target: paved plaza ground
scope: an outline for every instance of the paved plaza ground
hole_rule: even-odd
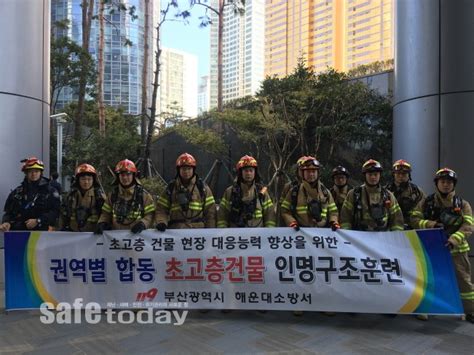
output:
[[[271,311],[264,314],[253,311],[236,311],[225,314],[215,310],[204,314],[192,310],[183,326],[148,324],[107,324],[104,318],[100,324],[44,325],[39,321],[39,311],[18,311],[5,313],[4,308],[4,285],[0,283],[0,354],[81,354],[126,353],[136,354],[155,353],[197,354],[202,353],[220,354],[229,353],[237,354],[246,353],[347,354],[351,353],[360,354],[474,354],[474,325],[460,320],[456,317],[432,317],[427,323],[410,316],[398,316],[392,319],[387,316],[364,314],[327,316],[320,313],[307,312],[301,317],[296,317],[290,312]]]

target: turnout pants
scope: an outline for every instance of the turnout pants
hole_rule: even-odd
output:
[[[453,261],[461,298],[465,314],[474,314],[474,288],[472,284],[471,277],[471,266],[467,252],[463,252],[465,253],[452,254],[452,259]]]

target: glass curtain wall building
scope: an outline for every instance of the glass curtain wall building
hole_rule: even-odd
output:
[[[141,96],[142,70],[144,55],[144,0],[120,0],[127,6],[135,6],[138,18],[134,20],[124,11],[120,12],[116,11],[111,15],[106,7],[104,29],[105,34],[104,45],[104,103],[109,106],[122,107],[130,114],[137,114],[141,112]],[[51,19],[53,26],[52,30],[54,36],[67,36],[77,43],[82,45],[82,10],[81,6],[82,0],[52,0],[51,7]],[[98,60],[99,28],[98,19],[93,19],[91,27],[90,52],[94,59]],[[59,95],[57,108],[61,108],[69,102],[77,100],[77,94],[74,88],[67,88]],[[153,25],[157,21],[159,14],[159,0],[150,0],[150,21]],[[69,19],[69,28],[65,30],[59,30],[54,27],[54,22]],[[149,51],[150,77],[152,77],[153,49],[156,45],[152,44]],[[97,15],[99,0],[95,0],[93,13]],[[156,37],[151,26],[150,37]],[[132,45],[124,45],[127,39],[131,41]]]

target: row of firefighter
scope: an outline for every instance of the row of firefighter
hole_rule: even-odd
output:
[[[137,177],[138,172],[134,163],[127,159],[120,161],[115,168],[115,178],[112,191],[106,195],[102,189],[95,168],[88,164],[80,164],[75,171],[75,179],[71,190],[61,204],[58,191],[43,174],[44,166],[43,162],[34,157],[25,160],[22,167],[25,177],[24,181],[8,195],[0,231],[19,230],[48,230],[60,220],[59,226],[61,231],[92,232],[100,235],[106,230],[129,229],[134,235],[152,227],[163,233],[166,229],[197,228],[258,227],[276,227],[276,210],[282,222],[297,231],[302,227],[328,227],[335,231],[339,228],[366,231],[399,231],[410,229],[443,228],[446,234],[446,246],[451,250],[466,314],[474,314],[474,292],[471,281],[467,238],[472,233],[473,221],[471,206],[467,201],[455,193],[458,178],[456,172],[448,168],[439,169],[434,176],[435,192],[428,196],[411,180],[412,165],[404,160],[397,160],[392,167],[393,182],[383,187],[380,182],[383,169],[378,161],[369,158],[362,166],[364,182],[360,187],[349,186],[349,171],[341,165],[332,170],[333,185],[329,190],[319,179],[320,162],[312,156],[304,156],[297,160],[297,179],[285,186],[277,209],[259,176],[257,159],[247,155],[242,157],[236,164],[237,176],[233,184],[227,188],[217,207],[211,190],[196,174],[196,159],[186,152],[176,159],[176,178],[168,184],[165,191],[155,202],[151,194],[144,189]]]
[[[10,193],[7,199],[0,231],[17,230],[46,230],[55,225],[59,216],[60,230],[67,231],[100,233],[109,229],[130,229],[135,233],[154,227],[161,231],[171,228],[273,227],[277,225],[276,210],[284,226],[292,227],[297,230],[301,227],[339,228],[366,231],[381,231],[410,229],[443,228],[449,237],[448,241],[452,248],[462,252],[468,248],[466,238],[471,232],[473,218],[470,204],[455,193],[457,174],[449,168],[443,168],[436,172],[434,179],[436,192],[428,196],[411,180],[411,166],[406,160],[397,160],[392,167],[393,182],[385,186],[380,185],[382,166],[378,161],[371,159],[362,165],[364,184],[354,188],[349,184],[349,171],[341,165],[332,170],[333,185],[329,190],[319,179],[320,163],[312,156],[303,156],[297,162],[297,179],[285,185],[277,209],[260,178],[256,159],[248,155],[241,157],[236,166],[237,176],[233,184],[226,189],[217,207],[209,187],[196,175],[196,159],[186,152],[176,160],[176,178],[168,184],[163,194],[155,201],[143,187],[137,177],[137,168],[132,161],[125,159],[116,165],[112,192],[106,196],[99,182],[95,168],[88,164],[81,164],[75,170],[75,178],[71,189],[61,204],[59,194],[52,182],[43,176],[44,163],[33,156],[23,162],[22,171],[26,174],[23,182]]]

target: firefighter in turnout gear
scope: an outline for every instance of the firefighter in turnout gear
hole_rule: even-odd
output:
[[[330,191],[319,181],[319,174],[320,164],[314,157],[308,156],[304,156],[298,160],[298,166],[302,179],[301,183],[293,186],[287,193],[281,204],[281,211],[282,217],[286,225],[292,227],[297,231],[301,227],[325,227],[329,226],[334,230],[339,229],[338,218],[338,211]]]
[[[350,191],[343,205],[341,212],[341,227],[347,229],[365,231],[392,231],[403,230],[404,223],[402,211],[394,195],[385,188],[380,185],[381,172],[383,171],[381,164],[376,160],[370,159],[363,164],[362,170],[365,180],[364,184]]]
[[[217,227],[221,228],[230,227],[276,227],[274,207],[266,187],[260,183],[260,177],[258,173],[258,165],[256,159],[245,154],[237,163],[236,168],[238,176],[234,184],[226,189],[220,203],[220,207],[218,212]]]
[[[319,180],[320,162],[311,156],[304,156],[297,160],[297,167],[298,171],[297,176],[301,177],[301,182],[297,184],[292,184],[281,204],[281,215],[286,226],[291,227],[297,231],[302,227],[325,227],[330,226],[332,230],[336,230],[340,228],[338,221],[338,211],[330,192]],[[300,316],[304,313],[297,310],[292,313],[296,316]],[[331,313],[325,313],[328,315],[334,315]]]
[[[10,193],[6,201],[0,231],[19,230],[47,230],[55,225],[59,216],[60,204],[60,196],[58,191],[50,185],[49,179],[43,177],[44,165],[42,161],[35,157],[31,157],[22,161],[22,171],[25,175],[23,182]]]
[[[210,189],[198,176],[195,171],[196,167],[196,160],[191,154],[185,153],[177,157],[176,167],[177,172],[176,179],[170,182],[165,191],[160,197],[157,203],[157,209],[155,217],[156,227],[159,231],[164,231],[168,228],[174,229],[193,228],[216,228],[216,206],[214,198]]]
[[[458,180],[456,172],[448,168],[443,168],[436,172],[434,180],[436,188],[436,192],[421,200],[412,213],[411,218],[412,226],[419,229],[436,228],[442,228],[445,232],[447,236],[446,246],[450,248],[465,314],[468,321],[474,324],[474,290],[471,279],[471,267],[468,255],[470,248],[467,239],[472,233],[474,223],[470,203],[456,194],[455,189]]]
[[[60,225],[61,231],[88,232],[93,232],[96,228],[106,196],[99,182],[95,168],[91,165],[87,164],[81,164],[75,168],[75,178],[71,190],[63,202],[61,213]]]
[[[332,195],[339,212],[340,213],[343,204],[346,198],[349,191],[353,188],[348,182],[350,175],[348,171],[345,167],[339,165],[333,169],[331,175],[334,184],[330,191]]]
[[[152,226],[155,209],[155,205],[151,194],[146,191],[136,177],[137,169],[135,165],[132,161],[126,159],[119,162],[114,169],[116,176],[112,192],[108,194],[106,200],[103,205],[101,214],[96,230],[96,234],[102,234],[105,229],[120,230],[130,229],[132,233],[137,234]]]
[[[402,211],[404,219],[404,227],[406,230],[411,229],[410,226],[411,213],[413,210],[421,200],[426,197],[423,191],[415,184],[411,182],[411,174],[412,170],[411,165],[405,160],[402,159],[395,161],[392,167],[392,171],[393,181],[385,187],[387,189],[393,193],[397,200]]]

